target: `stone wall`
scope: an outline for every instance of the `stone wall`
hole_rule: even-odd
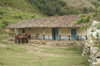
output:
[[[64,41],[52,40],[34,40],[36,39],[32,40],[34,39],[28,41],[32,44],[42,45],[55,46],[63,47],[70,46],[78,46],[76,42],[75,44],[75,41]],[[82,41],[79,41],[79,43],[82,43]]]
[[[82,56],[86,55],[90,55],[88,62],[90,62],[90,66],[100,66],[100,49],[98,47],[94,47],[94,44],[90,43],[86,41],[83,43],[81,44],[83,45],[82,48],[83,51]]]

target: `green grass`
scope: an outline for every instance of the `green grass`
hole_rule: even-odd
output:
[[[33,13],[29,13],[18,10],[14,9],[4,8],[0,8],[0,13],[1,13],[0,17],[1,17],[0,19],[0,23],[7,22],[9,23],[9,25],[14,23],[15,22],[16,22],[27,19],[34,18],[38,18],[42,16],[36,15]]]
[[[0,37],[4,37],[0,39],[0,45],[1,44],[3,44],[7,46],[5,47],[0,47],[0,66],[89,66],[88,60],[87,62],[89,56],[81,56],[81,52],[83,52],[74,47],[61,48],[57,47],[41,47],[29,44],[12,44],[8,43],[4,42],[6,43],[1,42],[1,41],[7,37],[8,36],[0,35]]]
[[[0,0],[0,6],[7,7],[15,8],[28,12],[35,12],[36,13],[37,12],[33,6],[32,8],[32,5],[26,0]]]

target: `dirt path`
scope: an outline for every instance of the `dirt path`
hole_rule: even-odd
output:
[[[0,47],[6,47],[8,45],[1,44],[0,42]]]

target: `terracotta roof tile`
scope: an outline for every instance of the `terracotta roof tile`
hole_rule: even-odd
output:
[[[77,15],[66,15],[68,16],[63,16],[53,17],[39,18],[31,19],[23,20],[15,23],[10,26],[7,27],[10,28],[26,28],[39,27],[52,27],[50,28],[59,27],[81,27],[86,25],[91,24],[91,22],[83,24],[75,25],[71,24],[74,22],[78,19],[79,19],[81,18]]]

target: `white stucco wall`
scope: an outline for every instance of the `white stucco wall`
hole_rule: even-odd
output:
[[[68,35],[71,35],[71,29],[76,29],[77,34],[76,32],[76,34],[78,35],[82,35],[86,36],[84,35],[89,35],[91,30],[90,29],[90,28],[85,29],[75,28],[60,28],[60,31],[58,30],[59,35],[64,35],[60,37],[63,39],[67,38],[68,40]],[[31,28],[30,32],[31,36],[34,36],[32,37],[36,36],[36,33],[40,35],[38,36],[42,36],[43,35],[43,33],[45,33],[45,37],[47,39],[52,39],[52,28],[45,28],[45,31],[46,32],[43,32],[44,30],[43,28]],[[24,29],[15,29],[15,33],[18,34],[22,34],[22,30]],[[25,33],[29,33],[29,29],[27,27],[25,30]],[[42,38],[43,38],[44,37],[42,37]]]
[[[52,28],[45,28],[45,34],[46,36],[45,37],[49,39],[52,39]]]
[[[61,34],[61,39],[68,39],[68,35],[72,35],[70,33],[70,29],[66,28],[60,28],[59,31],[60,29],[59,34],[60,36]]]
[[[85,29],[77,28],[77,35],[87,35],[87,29]]]
[[[32,35],[37,35],[35,34],[43,35],[43,28],[31,28],[30,33]]]
[[[60,28],[60,35],[70,35],[69,31],[71,30],[67,28]]]
[[[15,31],[16,35],[18,34],[22,34],[22,29],[17,29],[16,27]]]
[[[29,32],[29,29],[28,28],[25,28],[25,33],[30,33],[32,37],[33,36],[33,37],[36,36],[36,34],[39,34],[40,37],[43,35],[43,33],[45,33],[45,37],[46,39],[52,39],[52,28],[45,28],[45,29],[42,28],[31,28],[30,32]],[[22,31],[23,29],[15,29],[15,32],[16,34],[22,34]],[[45,30],[45,31],[44,30]],[[44,31],[44,32],[43,31]],[[43,38],[43,37],[42,37]]]
[[[87,28],[87,36],[90,37],[91,35],[91,31],[92,27],[91,26]]]

